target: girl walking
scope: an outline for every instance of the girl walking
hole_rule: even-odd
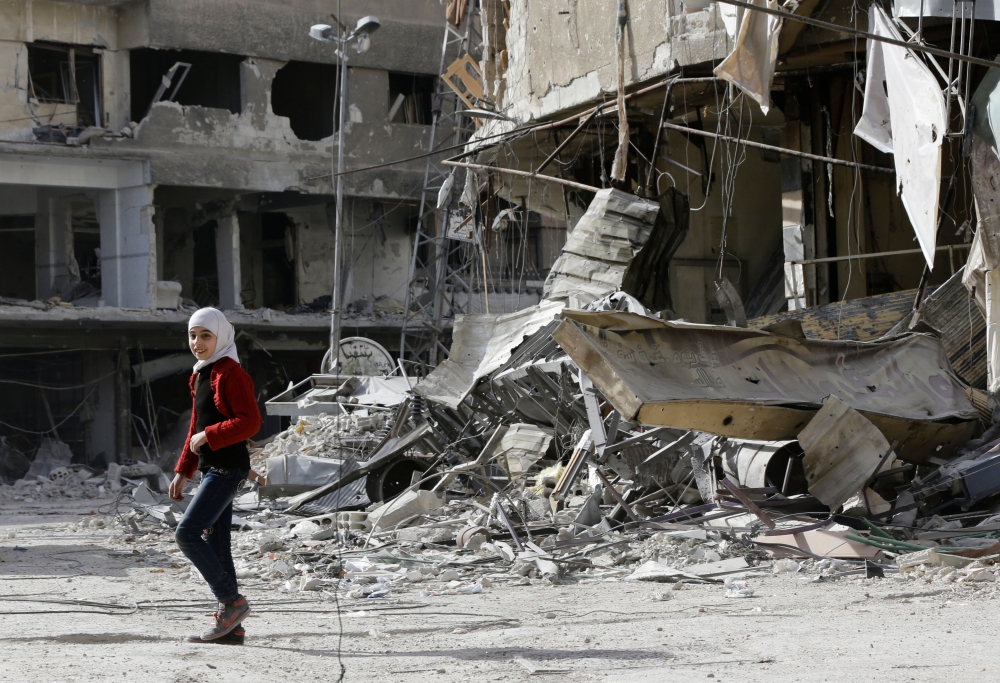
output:
[[[247,600],[239,593],[231,548],[232,502],[241,483],[249,475],[250,465],[247,439],[258,431],[262,423],[251,378],[240,366],[235,344],[235,330],[219,309],[203,308],[194,313],[189,322],[189,346],[197,361],[189,382],[192,398],[192,414],[188,437],[175,469],[175,476],[169,487],[170,498],[181,503],[185,485],[198,469],[202,472],[202,481],[176,530],[175,539],[180,549],[206,580],[219,603],[213,625],[202,634],[189,636],[187,642],[243,644],[244,634],[241,623],[251,613]]]

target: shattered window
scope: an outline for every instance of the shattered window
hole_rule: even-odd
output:
[[[337,113],[336,90],[339,74],[338,68],[333,65],[305,62],[291,61],[279,70],[273,79],[271,93],[271,109],[275,115],[288,117],[293,133],[301,140],[317,141],[330,136],[335,132]]]
[[[390,122],[424,125],[430,125],[432,121],[432,105],[436,80],[435,77],[403,73],[389,73],[389,113],[388,118]]]
[[[29,97],[32,104],[57,104],[76,105],[76,121],[59,121],[68,124],[80,126],[103,126],[101,107],[101,80],[99,58],[92,48],[39,43],[28,44]]]
[[[130,78],[132,113],[132,120],[140,121],[147,115],[151,106],[157,101],[173,101],[185,106],[200,106],[208,108],[225,109],[237,115],[242,112],[242,91],[240,67],[245,58],[237,55],[187,50],[161,50],[142,48],[130,50]]]

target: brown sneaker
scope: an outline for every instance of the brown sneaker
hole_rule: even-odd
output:
[[[250,614],[250,608],[245,596],[240,596],[235,600],[224,604],[220,603],[218,611],[214,614],[214,624],[200,636],[203,641],[214,641],[226,635],[239,626],[244,619]]]
[[[238,626],[227,634],[214,640],[204,640],[200,634],[191,634],[186,637],[186,642],[200,644],[210,644],[208,643],[219,644],[243,645],[245,641],[245,631],[242,626]]]

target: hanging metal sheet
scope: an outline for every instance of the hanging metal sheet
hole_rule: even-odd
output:
[[[670,322],[629,313],[566,311],[554,338],[626,420],[744,438],[770,440],[795,438],[828,396],[834,394],[870,419],[887,437],[907,444],[906,458],[919,462],[934,455],[935,449],[954,448],[967,440],[976,428],[978,414],[966,396],[963,385],[951,369],[940,340],[926,334],[897,339],[870,343],[799,339],[754,330]]]
[[[860,491],[862,487],[873,475],[891,446],[876,427],[859,413],[842,402],[835,396],[831,396],[799,435],[799,442],[804,451],[803,466],[810,493],[834,511],[838,510],[848,499]]]
[[[455,408],[462,403],[479,380],[504,365],[514,351],[525,339],[556,318],[563,306],[562,302],[544,301],[537,305],[514,313],[502,315],[469,315],[457,317],[453,330],[453,340],[449,358],[443,362],[415,388],[414,392],[439,403]]]

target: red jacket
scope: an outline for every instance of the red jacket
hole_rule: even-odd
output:
[[[232,358],[224,357],[211,366],[210,377],[216,407],[227,419],[220,423],[207,427],[205,431],[209,448],[216,450],[246,440],[258,432],[263,421],[255,398],[253,380]],[[193,372],[189,381],[192,399],[192,413],[188,436],[174,471],[189,478],[193,476],[199,465],[199,456],[190,449],[190,440],[196,432],[197,417],[195,402],[195,381],[198,375]]]

